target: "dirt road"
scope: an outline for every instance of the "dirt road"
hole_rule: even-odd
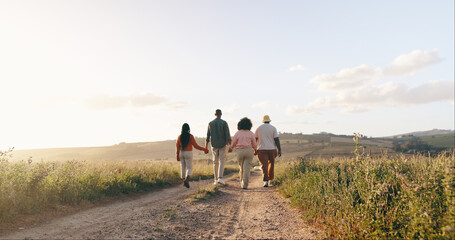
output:
[[[56,219],[33,228],[23,229],[5,236],[0,236],[0,239],[22,239],[26,238],[39,239],[129,239],[241,239],[315,239],[317,231],[307,227],[299,217],[297,212],[289,207],[287,200],[280,196],[276,187],[262,188],[262,178],[259,171],[253,171],[250,180],[249,189],[244,190],[240,188],[238,178],[234,177],[226,181],[227,185],[219,187],[220,192],[208,200],[196,201],[184,201],[201,186],[214,183],[210,181],[191,182],[191,188],[187,189],[182,186],[178,186],[149,193],[138,198],[89,209],[72,215]]]

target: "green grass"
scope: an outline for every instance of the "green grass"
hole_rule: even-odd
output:
[[[187,199],[185,200],[188,201],[199,201],[206,200],[219,193],[219,190],[217,185],[210,184],[210,185],[205,186],[200,188]]]
[[[353,239],[455,239],[455,161],[453,155],[442,155],[430,158],[423,156],[406,157],[402,156],[372,158],[360,155],[356,158],[338,158],[330,160],[315,159],[309,160],[301,160],[291,165],[285,166],[285,170],[277,168],[277,181],[283,194],[291,200],[292,204],[302,209],[303,213],[302,217],[309,222],[325,230],[328,238]]]
[[[106,197],[113,197],[134,192],[148,191],[155,188],[181,183],[180,174],[180,167],[178,162],[130,161],[121,161],[111,162],[107,161],[97,162],[80,162],[76,161],[56,162],[40,162],[24,161],[12,163],[8,162],[3,152],[0,152],[0,188],[0,223],[10,223],[16,221],[17,216],[36,214],[59,205],[76,205],[84,201],[90,201],[94,202]],[[213,177],[213,165],[204,163],[194,163],[192,179],[204,179]],[[236,166],[226,166],[226,173],[238,171]]]
[[[324,134],[298,134],[284,133],[280,133],[280,140],[285,141],[292,140],[296,141],[300,140],[304,140],[314,142],[329,142],[330,140],[330,135]]]
[[[454,148],[455,146],[455,135],[453,134],[445,134],[443,135],[428,136],[420,137],[420,138],[422,141],[430,145],[437,147]]]

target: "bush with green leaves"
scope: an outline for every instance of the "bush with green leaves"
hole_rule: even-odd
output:
[[[443,154],[433,157],[417,155],[411,157],[403,155],[378,157],[374,158],[364,155],[356,141],[355,158],[337,158],[329,160],[319,159],[302,159],[287,171],[283,171],[276,181],[281,185],[282,194],[291,199],[292,204],[299,207],[303,210],[303,217],[308,221],[322,228],[326,231],[329,238],[366,239],[455,239],[455,165],[454,154]]]

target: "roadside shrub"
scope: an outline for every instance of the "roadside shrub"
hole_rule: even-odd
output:
[[[179,162],[131,161],[121,161],[111,162],[107,161],[93,162],[77,161],[55,162],[35,162],[31,160],[18,162],[8,162],[8,152],[0,152],[0,222],[12,222],[19,215],[39,213],[57,205],[69,205],[78,204],[85,200],[95,201],[105,197],[112,197],[133,192],[147,191],[157,187],[166,186],[181,182]],[[211,164],[194,163],[192,179],[213,177],[213,168]],[[226,172],[238,171],[236,167],[226,166]]]
[[[435,157],[429,157],[418,155],[407,157],[403,155],[390,157],[386,156],[375,158],[363,155],[358,150],[355,158],[336,158],[331,160],[315,159],[302,159],[287,171],[283,171],[278,178],[282,193],[291,199],[292,204],[302,208],[304,219],[321,227],[327,232],[329,238],[352,239],[455,239],[455,164],[454,155],[441,154]]]

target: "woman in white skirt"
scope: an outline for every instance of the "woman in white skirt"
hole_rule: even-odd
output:
[[[251,120],[245,117],[240,120],[238,124],[238,130],[235,134],[229,149],[229,152],[231,152],[235,149],[240,169],[240,181],[242,189],[247,189],[250,174],[250,170],[253,158],[256,153],[256,147],[257,149],[255,134],[251,131],[252,125]]]
[[[177,152],[176,150],[176,155],[177,161],[180,161],[181,167],[181,177],[183,181],[183,185],[189,189],[189,181],[192,170],[193,152],[193,146],[199,150],[204,151],[204,153],[208,153],[207,149],[198,145],[194,137],[190,132],[190,126],[185,122],[182,126],[181,135],[178,136],[176,146]]]

